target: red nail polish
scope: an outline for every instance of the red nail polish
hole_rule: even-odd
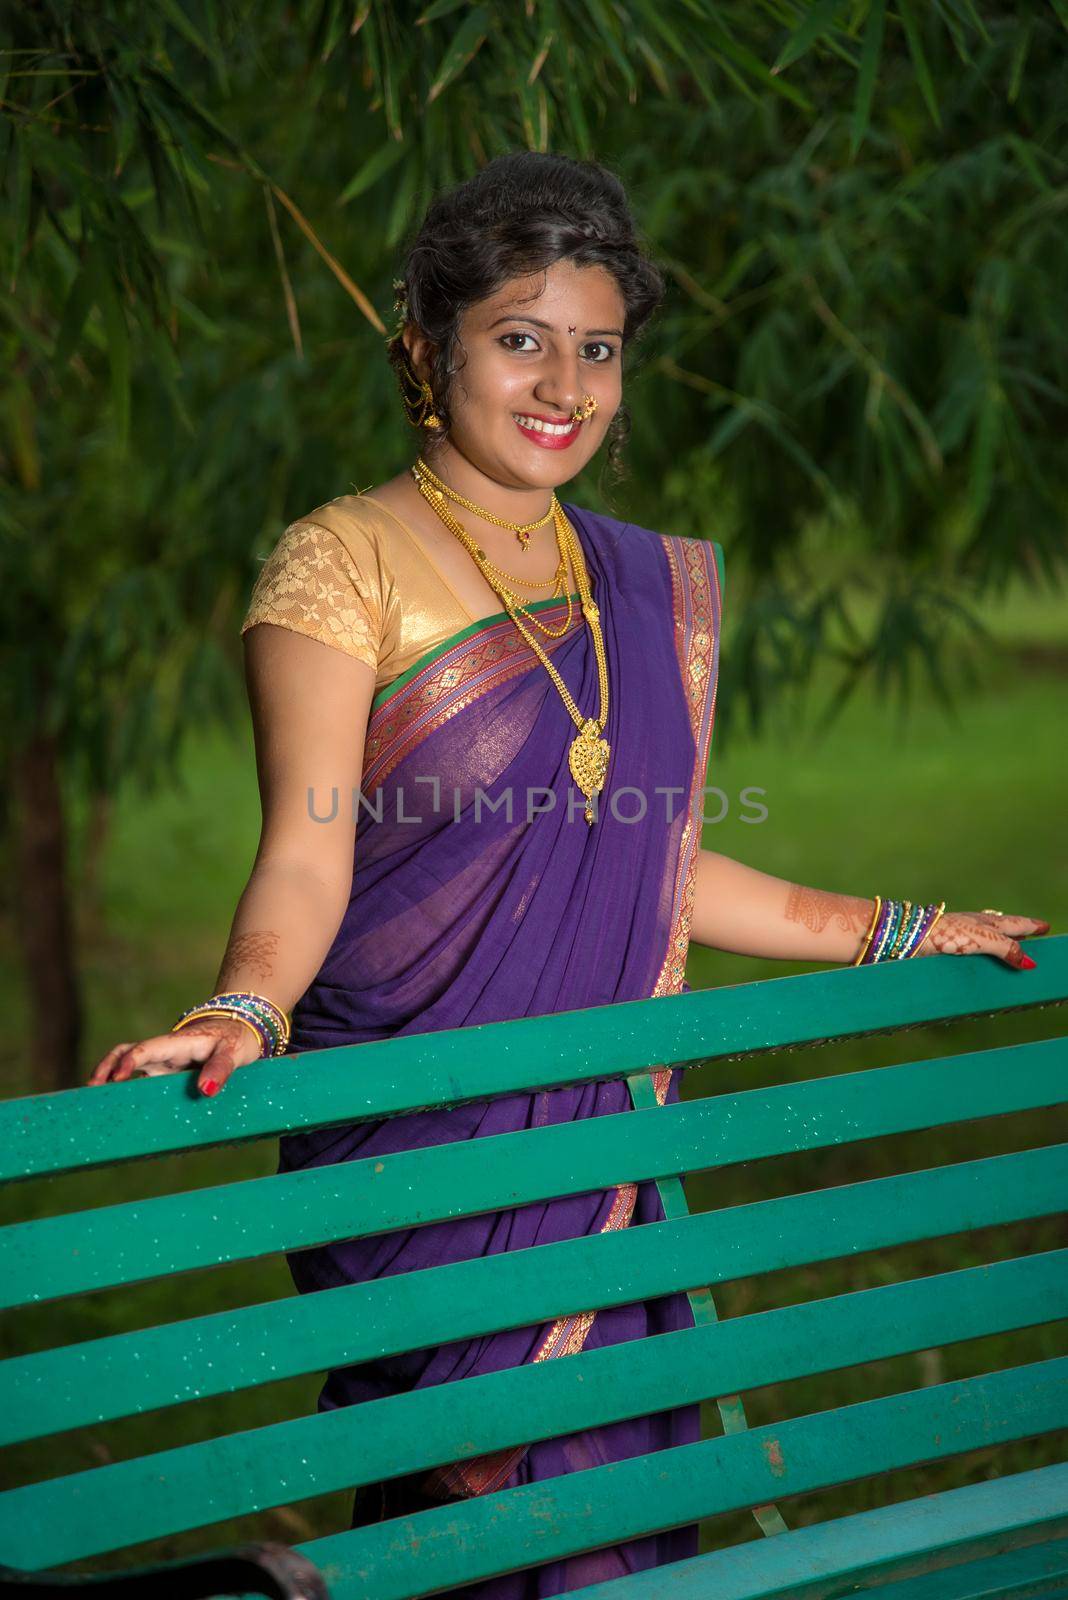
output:
[[[1035,960],[1025,953],[1023,953],[1020,965],[1022,969],[1030,969],[1036,967],[1037,964]]]
[[[201,1085],[201,1091],[204,1095],[211,1096],[215,1095],[218,1091],[220,1086],[219,1083],[211,1079],[205,1079]]]

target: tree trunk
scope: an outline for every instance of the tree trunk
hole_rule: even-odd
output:
[[[81,1082],[79,1063],[82,1032],[82,1014],[75,960],[67,865],[66,827],[55,737],[47,733],[37,733],[14,755],[11,812],[13,861],[16,884],[15,925],[25,972],[29,998],[31,1071],[34,1092],[45,1092],[77,1086]]]
[[[88,813],[84,830],[82,856],[78,877],[78,920],[82,930],[98,928],[103,925],[101,880],[103,864],[111,831],[113,807],[112,797],[106,792],[95,790],[88,796]]]

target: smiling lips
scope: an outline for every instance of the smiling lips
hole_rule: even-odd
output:
[[[523,434],[542,448],[553,449],[567,448],[579,435],[582,425],[581,421],[575,422],[569,419],[563,422],[557,422],[527,414],[513,414],[517,426]]]

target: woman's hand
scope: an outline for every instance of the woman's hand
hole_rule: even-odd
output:
[[[921,957],[938,953],[961,954],[983,953],[991,955],[1018,969],[1033,968],[1037,963],[1022,950],[1018,941],[1022,938],[1047,933],[1050,928],[1049,922],[1029,916],[981,911],[977,912],[947,912],[940,918],[918,953]]]
[[[152,1037],[137,1043],[122,1043],[115,1046],[101,1059],[88,1079],[89,1085],[119,1082],[135,1077],[167,1074],[193,1068],[198,1068],[196,1087],[202,1094],[215,1095],[235,1069],[259,1059],[261,1055],[260,1041],[249,1026],[233,1018],[209,1018],[176,1031]]]

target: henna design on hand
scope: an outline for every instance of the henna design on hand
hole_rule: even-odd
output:
[[[842,931],[864,934],[871,919],[873,904],[871,900],[811,888],[791,883],[785,911],[786,919],[798,922],[814,933],[820,933],[832,919]]]
[[[231,938],[224,956],[221,972],[229,974],[248,969],[257,980],[268,978],[274,973],[272,958],[276,955],[280,936],[271,930],[257,930],[242,933]],[[225,983],[220,978],[220,987],[232,986],[228,978]]]
[[[1033,959],[1023,951],[1018,941],[1022,937],[1049,931],[1049,924],[1040,919],[1014,914],[984,912],[947,912],[939,919],[919,950],[918,955],[942,953],[961,955],[980,953],[992,955],[1016,968],[1029,968],[1035,965]]]

